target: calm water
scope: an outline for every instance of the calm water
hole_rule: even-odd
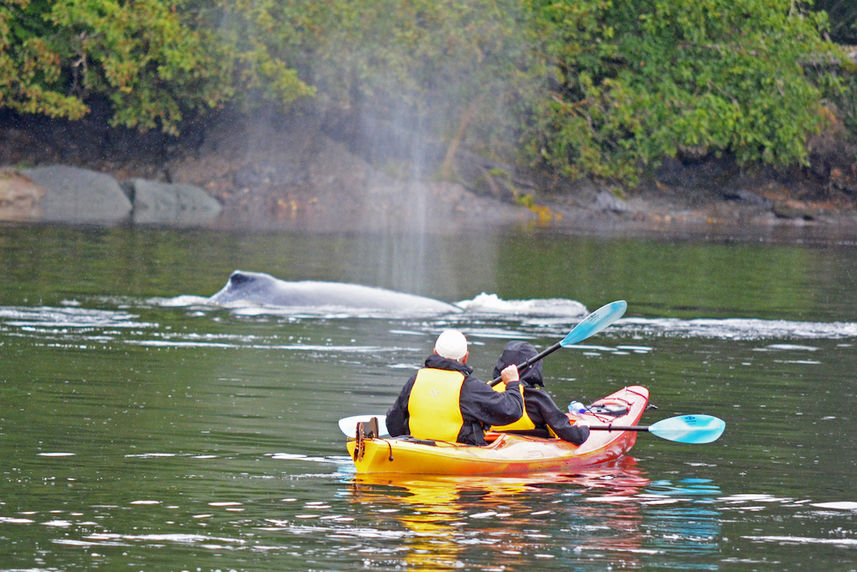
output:
[[[853,242],[793,235],[789,240],[599,237],[521,230],[450,237],[421,237],[0,226],[0,569],[378,569],[421,568],[601,570],[612,568],[760,569],[857,569],[857,454],[852,444],[857,404],[857,281],[857,251]],[[646,423],[684,413],[707,413],[727,420],[725,436],[711,445],[681,445],[642,434],[630,456],[613,465],[573,474],[444,480],[392,480],[355,477],[335,421],[343,416],[384,411],[445,326],[461,327],[473,341],[472,363],[486,378],[505,341],[525,337],[541,348],[560,339],[579,319],[567,301],[580,301],[590,310],[620,297],[630,303],[626,317],[600,336],[546,358],[547,388],[559,404],[599,397],[627,384],[646,384],[658,409],[643,416]],[[204,303],[236,268],[267,272],[287,280],[316,279],[377,285],[460,303],[470,309],[461,314],[435,317],[363,316],[355,312],[212,307]]]

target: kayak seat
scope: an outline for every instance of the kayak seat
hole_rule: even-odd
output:
[[[379,437],[379,426],[377,417],[373,417],[368,421],[358,422],[357,427],[357,436],[358,440],[361,438],[374,438]]]
[[[362,459],[365,451],[365,440],[378,437],[379,429],[377,418],[373,417],[368,421],[362,421],[357,423],[356,428],[356,433],[355,437],[356,441],[356,445],[353,452],[353,457],[355,461]]]

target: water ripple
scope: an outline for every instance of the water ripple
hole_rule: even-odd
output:
[[[40,307],[0,307],[0,319],[6,326],[25,328],[146,328],[155,328],[157,324],[137,321],[138,315],[123,311],[94,309],[90,309],[79,307],[56,307],[42,306]]]
[[[625,332],[649,337],[653,335],[688,338],[695,337],[737,340],[788,339],[837,339],[857,337],[857,322],[809,322],[745,318],[707,319],[703,318],[690,320],[671,318],[623,318],[612,329],[615,333],[618,328]]]

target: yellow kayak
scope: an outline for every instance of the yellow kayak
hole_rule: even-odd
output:
[[[592,431],[587,441],[578,446],[557,438],[547,438],[509,433],[487,432],[487,446],[477,446],[438,441],[424,441],[406,437],[378,437],[370,430],[360,426],[355,437],[348,440],[347,448],[358,473],[389,474],[462,475],[529,473],[561,471],[612,461],[627,453],[636,442],[636,431]],[[647,388],[640,386],[629,386],[594,402],[584,414],[568,414],[571,423],[584,422],[590,425],[606,425],[627,426],[637,424],[647,406],[649,393]]]

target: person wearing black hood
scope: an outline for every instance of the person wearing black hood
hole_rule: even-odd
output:
[[[524,432],[536,430],[548,431],[566,441],[579,445],[586,441],[590,432],[589,427],[581,423],[572,425],[567,416],[540,387],[544,387],[542,376],[542,362],[538,361],[519,373],[524,400],[524,412],[521,418],[510,424],[492,427],[493,430],[504,431],[520,431]],[[510,364],[521,364],[538,353],[531,343],[520,341],[508,342],[493,371],[495,377]]]
[[[391,436],[409,435],[418,439],[456,442],[474,445],[485,445],[484,429],[492,425],[501,425],[511,423],[523,415],[523,401],[517,369],[513,362],[499,372],[507,390],[495,389],[473,375],[473,369],[466,364],[469,353],[465,336],[456,330],[446,330],[436,340],[434,351],[425,361],[424,367],[408,380],[394,404],[386,413],[386,426]]]

